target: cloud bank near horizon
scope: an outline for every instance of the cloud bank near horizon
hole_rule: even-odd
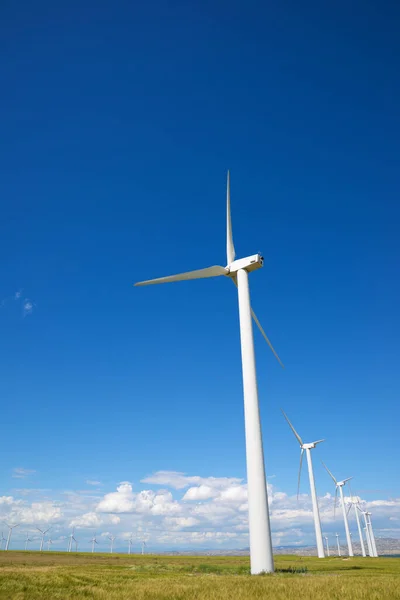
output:
[[[248,546],[247,486],[243,480],[233,477],[203,477],[172,471],[159,471],[141,479],[139,488],[129,481],[121,481],[113,491],[104,492],[98,489],[68,490],[61,492],[30,488],[14,490],[12,494],[0,496],[0,519],[10,524],[20,523],[13,533],[13,547],[20,547],[27,532],[35,533],[35,527],[43,525],[51,526],[51,536],[56,548],[62,549],[70,530],[74,527],[77,535],[81,540],[80,548],[89,547],[89,539],[95,530],[99,537],[105,532],[117,536],[116,547],[122,545],[133,534],[138,543],[144,539],[155,548],[242,548]],[[267,482],[274,545],[311,545],[315,544],[311,499],[308,494],[301,494],[298,499],[278,489],[277,485]],[[400,498],[376,499],[366,502],[361,498],[371,512],[376,536],[400,537]],[[323,530],[328,533],[343,529],[340,512],[336,509],[336,520],[333,511],[334,497],[329,493],[319,497],[319,505]],[[352,528],[356,534],[354,515],[350,514]],[[90,485],[101,483],[93,480],[85,480]]]

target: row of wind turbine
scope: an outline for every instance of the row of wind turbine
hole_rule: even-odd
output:
[[[324,463],[322,463],[324,467],[334,482],[335,486],[334,515],[336,510],[337,497],[339,492],[341,502],[343,517],[349,556],[354,556],[352,541],[348,520],[348,514],[354,505],[361,548],[362,556],[366,557],[364,542],[359,519],[358,511],[364,516],[366,536],[370,556],[378,556],[370,517],[372,513],[361,510],[359,498],[355,497],[351,494],[349,508],[346,512],[345,500],[343,491],[343,487],[353,478],[351,477],[338,481]],[[317,445],[326,440],[322,439],[309,443],[304,443],[300,436],[284,411],[282,410],[283,415],[296,438],[300,446],[300,461],[298,477],[297,498],[299,495],[300,482],[303,457],[304,451],[306,453],[313,510],[313,514],[318,558],[325,558],[325,553],[323,543],[321,524],[313,468],[311,452]],[[329,548],[327,535],[325,536],[327,557],[329,555]],[[336,533],[339,557],[341,555],[338,535]]]

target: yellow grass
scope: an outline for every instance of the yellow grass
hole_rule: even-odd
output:
[[[276,574],[255,577],[248,574],[249,562],[247,557],[173,557],[152,556],[89,554],[84,553],[74,554],[50,552],[0,552],[0,599],[31,600],[87,599],[116,600],[201,600],[298,600],[302,599],[357,600],[389,600],[400,599],[400,559],[383,558],[375,559],[365,558],[342,559],[336,558],[322,559],[287,556],[276,556]]]

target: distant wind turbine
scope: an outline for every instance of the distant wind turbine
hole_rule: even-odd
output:
[[[373,552],[369,533],[368,528],[369,527],[365,526],[363,528],[365,532],[366,538],[367,539],[368,555],[371,557],[373,557]]]
[[[131,550],[133,542],[133,538],[132,533],[128,541],[128,552],[129,556],[131,554]]]
[[[317,551],[319,558],[325,558],[322,535],[321,526],[318,503],[312,461],[311,450],[315,448],[316,445],[324,441],[323,439],[310,443],[303,443],[302,439],[295,429],[283,409],[282,412],[291,429],[300,445],[301,450],[300,457],[300,461],[298,478],[297,499],[299,495],[299,491],[302,465],[303,456],[304,450],[306,453],[307,461],[311,494],[313,509],[314,524],[316,537]]]
[[[146,548],[147,544],[145,540],[142,540],[141,545],[141,554],[144,555],[145,551],[145,546]]]
[[[36,527],[37,530],[42,534],[41,538],[40,549],[40,553],[43,549],[44,540],[46,533],[52,528],[50,527],[45,530],[41,530],[41,529]]]
[[[50,551],[50,547],[53,543],[53,542],[50,537],[47,542],[47,550]]]
[[[74,536],[75,528],[73,528],[73,529],[70,535],[69,534],[69,539],[68,552],[71,552],[72,550],[72,543],[74,540],[76,544],[76,540]]]
[[[339,535],[338,533],[334,534],[336,535],[337,543],[338,556],[340,557],[341,556],[341,552],[339,540]]]
[[[32,541],[29,537],[28,532],[26,534],[25,547],[25,551],[27,551],[27,549],[28,543]]]
[[[248,275],[263,266],[263,258],[259,253],[236,261],[232,232],[230,201],[230,177],[228,171],[227,182],[227,244],[227,266],[214,266],[198,270],[141,282],[134,285],[146,285],[223,276],[230,278],[238,289],[239,314],[240,326],[244,399],[248,500],[251,574],[274,571],[271,534],[260,418],[252,324],[253,320],[279,362],[283,366],[278,356],[251,307]]]
[[[98,544],[96,537],[96,533],[90,541],[92,542],[92,553],[96,552],[95,551],[95,544]]]
[[[343,488],[347,481],[351,480],[352,477],[345,479],[341,481],[337,481],[336,479],[326,466],[323,462],[323,464],[328,473],[331,477],[335,484],[335,500],[334,511],[336,508],[337,493],[339,488],[344,522],[346,537],[348,548],[348,553],[350,557],[354,556],[353,551],[351,538],[349,528],[347,516],[343,492]]]
[[[363,557],[366,557],[366,554],[364,542],[361,526],[359,516],[359,501],[358,497],[355,497],[351,496],[350,499],[350,504],[347,515],[348,513],[348,516],[350,512],[352,507],[354,506],[354,510],[356,518],[358,532],[360,541],[361,551]]]
[[[0,550],[2,550],[3,542],[6,542],[6,539],[3,534],[3,530],[1,533],[0,544]]]
[[[374,557],[378,557],[375,538],[372,526],[371,518],[371,514],[370,512],[366,512],[367,521],[367,526],[369,530],[372,548]]]
[[[111,553],[113,553],[113,548],[114,542],[116,538],[117,537],[112,535],[107,537],[109,538],[107,539],[111,540],[110,554]]]
[[[19,524],[13,525],[9,525],[6,523],[5,523],[9,529],[5,549],[5,551],[8,551],[12,533],[13,529],[19,526]]]
[[[328,558],[330,556],[330,552],[328,538],[327,536],[324,536],[326,541],[326,550]]]

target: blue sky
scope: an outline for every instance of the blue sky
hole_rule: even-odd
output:
[[[114,493],[120,482],[132,482],[134,494],[148,488],[140,481],[160,471],[187,473],[188,477],[245,479],[243,416],[237,299],[234,288],[223,278],[142,289],[132,288],[135,281],[225,262],[225,170],[231,169],[233,234],[238,257],[262,251],[266,266],[251,277],[252,305],[286,366],[283,372],[256,331],[255,336],[267,472],[276,493],[296,494],[298,447],[278,408],[283,407],[305,440],[327,438],[314,454],[319,495],[334,491],[318,460],[322,457],[338,478],[355,475],[354,486],[369,503],[400,497],[399,483],[393,478],[399,457],[398,422],[399,257],[399,183],[397,167],[400,133],[397,24],[400,10],[394,3],[338,2],[333,6],[285,1],[276,6],[253,2],[182,3],[156,2],[133,6],[131,2],[22,2],[2,6],[0,75],[3,83],[0,106],[3,122],[0,150],[1,251],[0,316],[1,392],[3,411],[0,494],[23,503],[60,502],[63,494],[86,489],[85,480],[101,481],[98,498]],[[389,535],[400,537],[391,513],[382,513],[380,527]],[[86,511],[73,499],[60,522],[68,529],[67,511]],[[14,470],[25,469],[22,497]]]

